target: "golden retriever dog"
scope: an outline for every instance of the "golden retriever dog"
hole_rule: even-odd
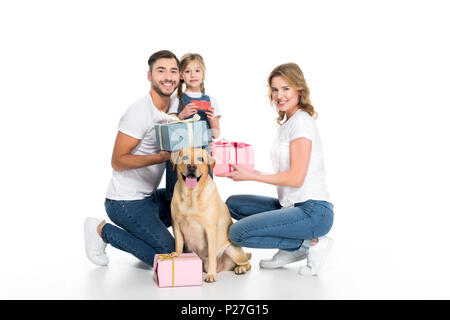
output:
[[[175,185],[171,206],[171,211],[175,244],[175,256],[182,254],[185,243],[187,251],[196,253],[202,259],[204,270],[207,274],[205,278],[205,282],[213,282],[217,280],[217,273],[226,270],[233,270],[237,274],[246,273],[251,267],[249,260],[252,254],[244,252],[242,248],[231,243],[228,236],[229,229],[233,222],[226,204],[222,201],[213,180],[208,173],[208,165],[211,171],[216,163],[206,150],[194,148],[185,148],[172,155],[173,169],[177,164],[177,171],[178,179]]]

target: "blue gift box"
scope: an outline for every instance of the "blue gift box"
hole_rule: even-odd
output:
[[[172,151],[177,151],[185,147],[200,148],[204,146],[207,146],[209,141],[206,121],[192,121],[188,122],[179,122],[155,125],[155,130],[157,142],[161,150]]]

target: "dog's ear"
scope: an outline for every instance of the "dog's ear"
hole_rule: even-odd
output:
[[[206,161],[208,165],[211,172],[211,174],[215,165],[215,160],[209,153],[205,151],[207,161]]]
[[[172,152],[171,155],[171,159],[170,159],[172,163],[173,167],[172,168],[173,172],[175,170],[175,166],[180,163],[183,155],[183,153],[181,149],[179,152]]]

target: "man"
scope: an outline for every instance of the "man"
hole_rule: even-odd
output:
[[[171,225],[170,201],[165,199],[165,189],[157,189],[162,177],[165,167],[165,162],[170,159],[170,153],[166,151],[160,151],[156,141],[154,125],[167,122],[167,111],[171,95],[177,87],[179,82],[179,62],[176,56],[170,51],[164,50],[152,54],[148,61],[149,66],[148,79],[152,85],[149,93],[129,107],[120,120],[111,162],[113,170],[113,174],[106,194],[105,207],[108,216],[117,226],[107,223],[103,220],[92,218],[87,218],[84,225],[86,254],[93,263],[104,266],[108,264],[109,260],[105,252],[106,245],[109,243],[114,247],[130,253],[152,267],[154,254],[174,252],[174,240],[167,228]]]

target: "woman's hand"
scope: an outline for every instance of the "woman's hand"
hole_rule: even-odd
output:
[[[190,103],[184,107],[182,111],[178,114],[178,118],[181,120],[183,120],[197,113],[196,105],[192,103]]]
[[[222,176],[230,178],[234,181],[247,181],[254,180],[254,173],[252,173],[242,168],[237,167],[236,165],[230,164],[233,169],[233,171],[225,174]]]
[[[289,170],[273,174],[267,174],[255,172],[251,173],[241,168],[237,168],[235,165],[231,165],[235,171],[228,173],[222,176],[228,177],[236,181],[243,181],[250,180],[278,186],[282,186],[295,187],[299,188],[303,185],[308,167],[312,145],[312,141],[306,138],[298,138],[290,142],[290,166]]]

